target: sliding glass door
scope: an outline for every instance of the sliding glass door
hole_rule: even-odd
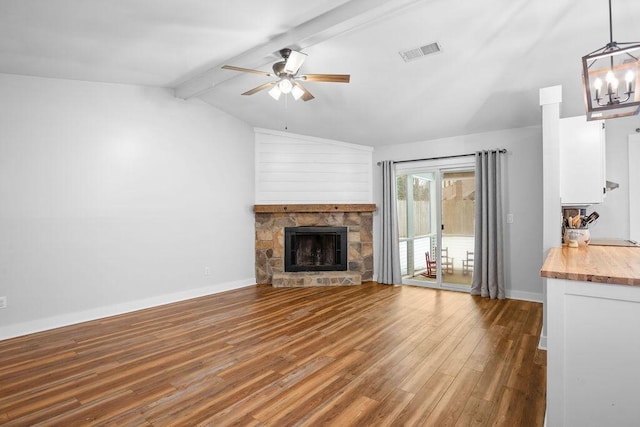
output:
[[[457,289],[469,289],[473,272],[475,184],[473,165],[468,162],[466,164],[435,167],[430,168],[425,165],[420,168],[413,167],[405,172],[401,167],[397,172],[397,203],[400,244],[401,267],[404,283],[409,284]]]

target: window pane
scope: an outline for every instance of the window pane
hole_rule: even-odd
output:
[[[400,258],[401,264],[401,275],[407,275],[408,268],[407,261],[407,241],[403,241],[399,243]]]
[[[474,223],[475,217],[474,213],[475,203],[475,185],[474,172],[450,172],[444,174],[443,179],[442,197],[443,201],[443,222],[446,226],[443,234],[448,235],[458,235],[473,236],[474,232]]]
[[[443,273],[447,273],[442,278],[446,283],[470,285],[472,280],[474,251],[474,233],[475,181],[473,171],[444,172],[442,183],[442,212],[443,222],[445,226],[442,237],[442,253]]]
[[[431,181],[423,177],[417,176],[413,176],[413,218],[414,236],[424,236],[431,233],[431,205],[430,201]]]
[[[431,238],[429,237],[424,238],[416,239],[414,243],[415,247],[414,252],[414,266],[415,270],[422,270],[426,269],[426,252],[431,251]]]
[[[397,213],[398,221],[399,237],[404,238],[408,237],[407,210],[407,175],[401,175],[397,177],[397,186],[396,190],[397,204]]]

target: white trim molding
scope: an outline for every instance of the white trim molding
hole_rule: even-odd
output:
[[[7,339],[43,331],[113,316],[172,303],[214,294],[245,287],[255,285],[255,278],[217,284],[187,291],[174,293],[138,300],[71,313],[0,327],[0,340]]]
[[[505,293],[506,298],[533,302],[542,303],[544,301],[542,293],[536,293],[528,292],[524,291],[512,290],[507,289]]]

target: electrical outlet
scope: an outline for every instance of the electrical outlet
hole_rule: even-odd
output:
[[[512,213],[508,213],[510,214],[507,214],[507,223],[512,224],[514,221],[514,215]]]
[[[0,309],[8,308],[7,307],[7,298],[6,296],[2,296],[1,298],[0,296]]]
[[[206,276],[210,276],[211,273],[210,268],[211,267],[205,267],[204,270],[204,275]]]

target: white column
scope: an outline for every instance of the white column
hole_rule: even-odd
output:
[[[550,248],[561,245],[561,210],[560,187],[559,140],[560,106],[562,99],[562,86],[554,86],[540,89],[539,94],[540,104],[542,111],[543,163],[543,242],[541,264],[544,260]],[[547,296],[546,281],[543,287],[543,326],[540,341],[540,347],[546,348],[547,330],[547,307],[546,300]]]
[[[560,186],[559,140],[560,106],[562,99],[562,86],[554,86],[540,89],[539,93],[542,112],[543,158],[543,249],[541,263],[545,259],[550,248],[561,244],[561,209]],[[543,323],[540,340],[539,347],[547,349],[547,326],[548,322],[547,287],[547,279],[543,279]],[[545,416],[545,426],[548,419],[557,419],[558,414],[554,414],[553,405],[549,405],[549,390],[547,390],[547,412]],[[547,384],[549,384],[550,372],[547,370]]]

